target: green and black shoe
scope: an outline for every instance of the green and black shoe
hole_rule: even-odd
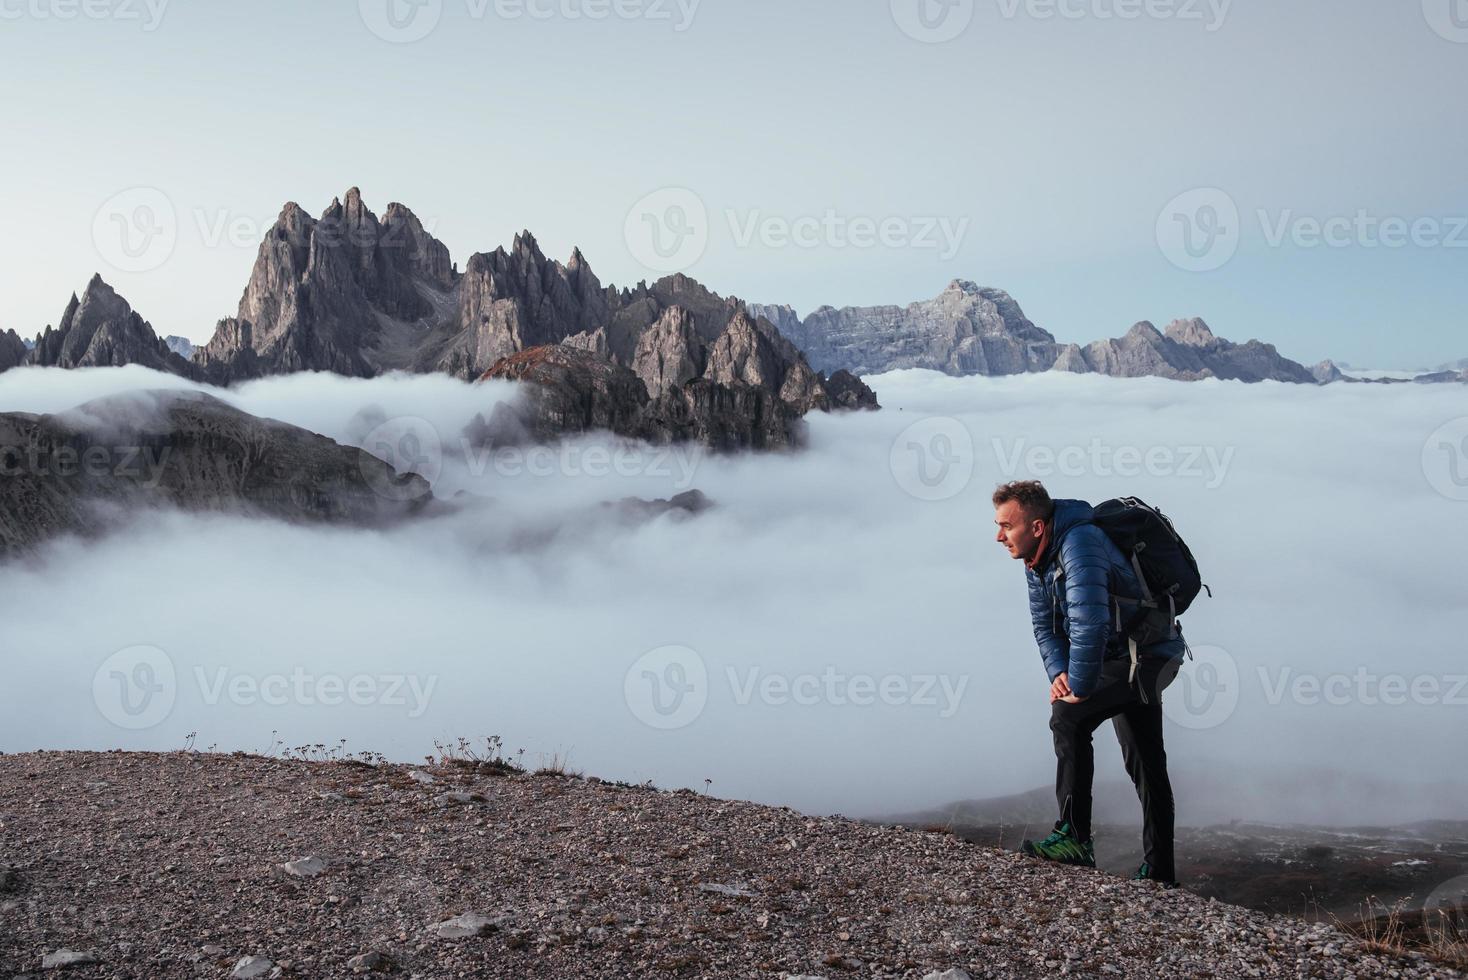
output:
[[[1174,880],[1167,880],[1159,878],[1155,875],[1149,863],[1143,862],[1133,876],[1131,880],[1135,881],[1146,880],[1155,881],[1165,889],[1174,889],[1179,887],[1179,883]]]
[[[1041,841],[1024,840],[1020,847],[1021,853],[1058,863],[1095,868],[1095,862],[1093,845],[1090,840],[1083,842],[1076,837],[1069,822],[1064,820],[1056,825],[1054,832]]]

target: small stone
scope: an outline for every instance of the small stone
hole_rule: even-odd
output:
[[[698,887],[700,891],[732,897],[745,897],[749,898],[756,897],[756,893],[746,888],[715,883],[700,883]]]
[[[243,957],[237,961],[230,974],[231,980],[254,980],[270,973],[274,965],[268,958],[253,955]]]
[[[0,865],[0,893],[10,891],[16,888],[19,883],[19,874],[14,868],[8,865]]]
[[[222,956],[227,952],[224,948],[220,946],[212,944],[208,944],[201,947],[200,951],[204,956],[218,957]]]
[[[317,856],[310,856],[284,863],[280,867],[288,874],[295,877],[307,878],[314,877],[324,872],[328,868],[327,860]]]
[[[435,798],[436,802],[441,806],[464,805],[488,801],[482,794],[456,791],[443,793]]]
[[[926,975],[922,980],[971,980],[970,976],[965,970],[954,968],[941,972],[933,972]]]
[[[499,928],[499,920],[477,913],[464,913],[460,915],[439,923],[431,928],[439,938],[456,939],[476,937]]]
[[[63,948],[44,955],[42,961],[42,969],[60,969],[72,966],[92,964],[98,962],[96,955],[90,951],[80,951]]]
[[[347,962],[348,969],[358,973],[387,970],[390,964],[388,958],[383,954],[377,951],[371,951],[351,957]]]

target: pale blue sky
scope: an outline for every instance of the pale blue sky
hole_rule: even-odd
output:
[[[354,183],[379,215],[393,199],[411,206],[461,262],[529,227],[556,258],[579,244],[605,283],[656,277],[623,231],[630,209],[663,187],[690,188],[708,212],[707,244],[686,271],[722,293],[797,306],[902,303],[936,294],[953,277],[1008,289],[1037,323],[1068,342],[1120,335],[1136,320],[1200,315],[1232,339],[1259,336],[1306,363],[1329,355],[1361,365],[1417,367],[1468,356],[1468,195],[1465,186],[1468,27],[1457,29],[1448,0],[1234,0],[1150,0],[1161,16],[1119,19],[1129,0],[972,0],[971,22],[950,41],[927,44],[904,33],[912,0],[669,0],[619,0],[634,16],[589,20],[581,0],[427,0],[427,36],[396,44],[369,30],[374,0],[313,3],[85,0],[0,0],[0,82],[4,82],[0,256],[0,324],[29,336],[59,316],[68,295],[98,270],[160,331],[206,340],[216,319],[234,312],[260,236],[287,199],[315,213]],[[1169,201],[1194,188],[1219,188],[1238,210],[1237,254],[1219,268],[1193,273],[1171,263],[1156,230]],[[173,248],[143,271],[122,271],[93,228],[117,194],[143,186],[174,210]],[[824,231],[810,248],[765,235],[741,245],[739,229],[826,215],[898,223],[893,246],[854,247]],[[1309,220],[1364,215],[1417,223],[1419,243],[1389,248],[1351,227],[1339,246],[1308,246]],[[952,254],[908,242],[938,218],[965,229]],[[966,0],[940,29],[962,24]]]

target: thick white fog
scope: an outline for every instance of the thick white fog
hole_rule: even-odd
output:
[[[873,815],[1033,789],[1053,780],[1046,679],[1030,632],[1023,571],[993,540],[991,489],[1004,480],[1039,476],[1057,497],[1141,496],[1168,512],[1192,544],[1212,590],[1183,621],[1197,658],[1167,695],[1172,766],[1239,787],[1234,813],[1199,813],[1179,798],[1180,820],[1320,815],[1277,791],[1279,772],[1298,774],[1299,795],[1343,772],[1361,804],[1335,821],[1446,816],[1465,797],[1462,746],[1468,723],[1462,557],[1468,548],[1468,394],[1461,385],[1254,385],[1042,375],[990,380],[906,371],[866,378],[885,406],[881,412],[811,417],[806,452],[717,458],[691,449],[626,452],[600,438],[517,457],[461,452],[461,428],[512,388],[470,386],[441,376],[363,380],[304,374],[213,392],[240,407],[357,445],[412,433],[441,499],[466,490],[451,513],[384,531],[308,528],[216,516],[154,515],[98,542],[55,541],[37,561],[0,566],[0,647],[6,662],[0,749],[184,747],[257,750],[319,743],[419,760],[439,742],[498,734],[532,766],[559,755],[590,775],[702,790],[822,812]],[[64,371],[26,368],[0,374],[0,411],[54,412],[117,390],[195,386],[137,368]],[[717,506],[690,519],[620,520],[601,500],[667,497],[693,487]],[[1097,732],[1100,777],[1123,775],[1109,726]]]

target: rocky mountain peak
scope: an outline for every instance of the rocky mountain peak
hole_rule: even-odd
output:
[[[1153,345],[1158,344],[1165,338],[1150,321],[1140,321],[1132,326],[1124,336],[1122,341],[1141,342]]]
[[[188,363],[169,350],[152,329],[100,275],[95,274],[80,297],[72,295],[56,329],[47,329],[27,356],[27,363],[68,368],[98,366],[117,366],[136,363],[158,370],[187,375],[191,374]]]
[[[1217,339],[1209,327],[1201,318],[1195,317],[1175,320],[1165,329],[1165,337],[1186,346],[1204,348],[1209,347],[1216,343]]]

